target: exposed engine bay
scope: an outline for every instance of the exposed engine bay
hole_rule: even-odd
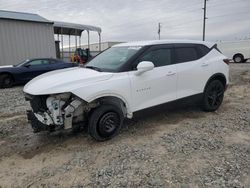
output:
[[[86,119],[87,115],[92,108],[98,107],[98,102],[88,103],[70,93],[65,93],[63,94],[57,94],[46,96],[37,96],[25,95],[26,100],[30,101],[31,106],[33,110],[27,112],[29,122],[34,130],[34,132],[39,132],[44,130],[48,130],[52,131],[60,129],[71,129],[74,124],[83,123]]]

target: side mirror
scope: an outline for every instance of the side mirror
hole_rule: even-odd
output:
[[[154,64],[152,62],[148,61],[144,61],[140,62],[137,66],[137,71],[135,73],[136,75],[140,75],[145,72],[152,70],[154,68]]]

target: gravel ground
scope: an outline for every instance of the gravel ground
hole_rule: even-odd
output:
[[[182,108],[162,111],[158,113],[147,114],[126,122],[121,134],[109,141],[102,143],[95,142],[85,132],[74,134],[70,132],[56,133],[51,134],[45,133],[34,134],[27,124],[25,110],[30,107],[24,100],[21,87],[10,89],[0,90],[0,187],[183,187],[250,187],[250,63],[244,64],[231,64],[231,84],[226,93],[224,103],[218,111],[213,113],[206,113],[195,107]]]

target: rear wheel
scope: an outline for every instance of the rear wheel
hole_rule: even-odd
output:
[[[0,88],[9,88],[13,86],[14,81],[12,77],[10,76],[12,75],[4,74],[2,75],[0,75]]]
[[[234,55],[233,59],[235,63],[243,63],[244,61],[244,56],[241,54],[238,54]]]
[[[207,85],[203,95],[203,109],[206,111],[216,111],[220,106],[222,102],[223,101],[225,88],[221,81],[217,80],[213,80]]]
[[[122,111],[117,107],[113,105],[104,104],[99,107],[95,109],[94,110],[91,115],[89,121],[89,133],[95,140],[99,141],[103,141],[111,139],[119,133],[123,123],[123,119],[124,119]]]

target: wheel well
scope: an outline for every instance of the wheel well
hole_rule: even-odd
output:
[[[7,72],[2,72],[1,74],[0,72],[0,76],[3,75],[8,75],[13,79],[11,80],[15,81],[14,77],[11,73]]]
[[[223,74],[219,73],[217,74],[215,74],[211,77],[210,78],[207,82],[205,89],[209,83],[214,80],[218,80],[222,82],[222,83],[225,88],[227,81],[226,83],[226,78]]]
[[[113,96],[105,96],[107,97],[102,97],[97,99],[94,101],[92,102],[99,102],[101,104],[109,104],[114,105],[120,108],[121,108],[121,109],[123,113],[124,117],[126,117],[127,113],[127,108],[125,102],[121,99],[117,97]]]

